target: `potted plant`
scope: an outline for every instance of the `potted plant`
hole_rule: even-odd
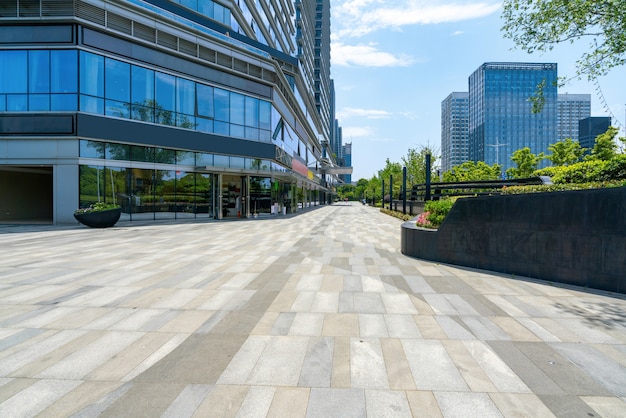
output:
[[[119,220],[121,213],[121,207],[116,204],[101,202],[97,202],[86,208],[77,209],[74,213],[75,219],[84,225],[96,228],[101,228],[112,227]]]

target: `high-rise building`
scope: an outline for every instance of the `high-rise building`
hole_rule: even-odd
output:
[[[344,167],[351,167],[352,163],[352,143],[347,143],[342,146],[342,161]],[[339,176],[344,183],[349,184],[352,182],[351,174],[344,174]]]
[[[579,142],[582,148],[586,148],[588,153],[594,148],[596,137],[606,132],[611,125],[611,117],[588,117],[579,121]]]
[[[524,147],[529,147],[532,153],[546,152],[549,145],[555,141],[557,125],[557,63],[483,63],[469,78],[469,158],[474,161],[483,161],[489,165],[496,163],[501,165],[503,172],[514,164],[510,159],[513,152]],[[542,97],[543,105],[540,112],[533,113],[530,97]],[[541,94],[537,95],[539,85],[542,85]]]
[[[441,102],[441,143],[442,163],[441,168],[443,172],[448,171],[453,167],[461,164],[469,160],[469,131],[468,127],[469,119],[469,92],[454,92]]]
[[[101,200],[122,205],[122,220],[233,217],[287,211],[330,200],[339,175],[327,169],[322,148],[335,124],[330,115],[330,0],[257,2],[250,0],[233,1],[145,0],[5,0],[0,3],[0,149],[7,150],[0,155],[0,221],[39,219],[53,223],[74,223],[73,210]]]
[[[557,137],[551,143],[564,140],[569,138],[578,142],[579,128],[579,121],[586,118],[590,117],[591,111],[591,94],[558,94],[557,98],[558,104]]]

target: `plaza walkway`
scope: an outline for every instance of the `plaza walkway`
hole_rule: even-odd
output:
[[[321,207],[296,216],[226,222],[124,224],[101,230],[75,226],[0,226],[0,417],[304,417],[626,417],[626,300],[621,296],[411,259],[399,254],[400,221],[357,203]]]

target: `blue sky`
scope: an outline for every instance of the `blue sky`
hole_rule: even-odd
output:
[[[624,126],[626,99],[626,66],[616,68],[598,80],[604,103],[593,82],[575,78],[575,63],[591,41],[583,39],[573,44],[560,45],[548,53],[527,54],[502,36],[501,2],[461,0],[331,0],[331,77],[335,80],[337,118],[343,129],[343,143],[353,142],[353,181],[363,178],[369,179],[384,167],[386,159],[399,163],[409,149],[429,145],[435,149],[440,150],[440,103],[453,91],[467,91],[468,76],[484,62],[558,62],[559,77],[572,78],[558,93],[591,94],[592,116],[611,116],[605,109],[604,102],[619,122]]]

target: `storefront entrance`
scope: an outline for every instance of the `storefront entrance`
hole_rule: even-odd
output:
[[[0,188],[2,192],[0,198],[0,223],[53,223],[53,168],[42,166],[0,166]]]
[[[242,176],[222,175],[221,190],[221,208],[222,218],[226,218],[247,217],[247,176]]]

